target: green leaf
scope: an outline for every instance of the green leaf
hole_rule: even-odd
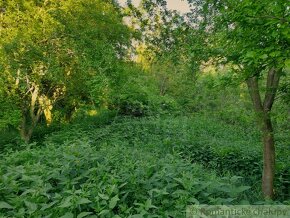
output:
[[[52,206],[58,202],[56,201],[54,201],[48,204],[44,204],[40,210],[42,210],[42,211],[47,209],[51,207]]]
[[[73,213],[69,212],[66,213],[66,214],[60,217],[61,218],[74,218],[74,217]]]
[[[109,204],[109,208],[112,209],[116,206],[117,202],[121,199],[118,198],[118,195],[115,196],[111,199]]]
[[[0,209],[13,209],[13,207],[9,204],[3,201],[1,201],[0,204]]]
[[[92,212],[84,212],[80,213],[77,217],[78,218],[82,218],[87,216],[88,215],[92,214]]]
[[[78,205],[91,203],[92,202],[88,199],[86,198],[82,198],[78,200],[77,203]]]
[[[64,208],[66,208],[72,206],[71,199],[71,197],[69,197],[65,199],[64,202],[59,205],[59,207]]]
[[[250,186],[241,186],[237,188],[236,189],[235,191],[239,193],[243,192],[251,188]]]
[[[109,196],[101,193],[98,193],[98,195],[101,199],[106,200],[110,199],[109,198]]]
[[[106,209],[107,210],[102,210],[99,214],[99,216],[102,215],[108,214],[110,211]]]
[[[157,207],[152,204],[152,200],[151,199],[147,199],[145,203],[145,209],[148,210],[152,208],[157,209]]]
[[[26,205],[30,212],[33,212],[37,210],[37,205],[34,203],[28,201],[24,201],[25,205]]]
[[[285,62],[285,66],[286,68],[290,68],[290,59],[286,59]]]
[[[266,54],[264,54],[260,56],[260,59],[267,59],[268,57],[268,55]]]
[[[141,218],[145,217],[141,214],[137,214],[130,216],[130,218]]]
[[[254,58],[256,56],[256,52],[254,51],[250,51],[246,53],[246,57],[249,58]]]
[[[277,57],[281,55],[281,52],[279,51],[273,51],[275,52],[271,52],[269,55],[272,57]]]
[[[51,212],[49,215],[42,217],[45,218],[49,218],[53,215],[52,214]]]

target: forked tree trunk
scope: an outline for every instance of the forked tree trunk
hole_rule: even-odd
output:
[[[274,134],[272,125],[270,112],[274,102],[276,92],[278,88],[280,75],[279,76],[279,71],[274,68],[269,70],[267,80],[265,97],[263,103],[261,98],[260,93],[258,82],[258,77],[256,76],[247,79],[247,84],[252,101],[258,118],[258,122],[262,133],[263,151],[263,168],[262,189],[264,197],[272,199],[274,196],[274,189],[275,167],[275,151]]]

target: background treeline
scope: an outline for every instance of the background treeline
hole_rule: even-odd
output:
[[[211,61],[205,63],[202,36],[198,39],[189,25],[182,16],[175,12],[164,15],[154,7],[154,15],[150,22],[135,15],[135,25],[140,26],[137,29],[124,24],[123,19],[125,15],[134,16],[134,7],[123,11],[115,2],[97,1],[11,1],[3,2],[1,6],[1,69],[1,129],[18,130],[27,143],[33,135],[34,129],[38,126],[46,126],[69,122],[78,116],[97,114],[100,109],[107,109],[126,115],[140,116],[166,113],[185,112],[210,112],[218,115],[230,122],[245,122],[252,123],[252,111],[245,84],[232,72],[230,67],[215,68]],[[283,77],[279,91],[277,106],[277,112],[273,112],[278,122],[287,122],[287,118],[289,99],[289,77]],[[147,8],[149,3],[144,0],[143,16],[152,13],[152,8]],[[141,29],[144,34],[140,34]]]

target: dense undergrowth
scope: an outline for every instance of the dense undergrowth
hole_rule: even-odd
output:
[[[119,5],[117,0],[44,0],[8,0],[0,3],[0,217],[34,218],[131,217],[184,217],[187,204],[290,204],[290,171],[290,131],[289,108],[290,102],[289,17],[287,0],[242,1],[194,1],[188,0],[190,12],[184,14],[166,7],[166,0],[159,1],[142,0],[138,8],[132,5],[134,1],[127,1],[127,5]],[[262,182],[263,162],[271,168],[264,167],[265,178]],[[263,147],[271,147],[267,153],[263,158]],[[271,203],[262,199],[272,198]],[[264,146],[260,136],[264,135]]]
[[[1,153],[0,168],[0,213],[2,217],[156,217],[184,217],[186,205],[195,204],[263,204],[259,189],[261,169],[261,148],[259,134],[252,130],[228,124],[220,120],[199,115],[190,117],[182,116],[171,117],[123,118],[118,117],[114,119],[92,120],[67,126],[46,136],[41,143],[33,143],[20,149],[7,149]],[[287,168],[290,162],[287,147],[287,132],[282,132],[277,138],[278,161],[277,182],[277,201],[268,203],[289,204]]]

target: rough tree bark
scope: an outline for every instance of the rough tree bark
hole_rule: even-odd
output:
[[[43,111],[42,107],[38,106],[37,108],[37,101],[39,97],[39,89],[37,85],[33,85],[29,90],[30,94],[30,101],[28,109],[24,107],[22,110],[22,121],[20,127],[20,134],[22,139],[27,143],[29,142],[32,136],[34,129],[36,126],[38,122]]]
[[[262,133],[263,151],[263,168],[262,189],[264,197],[272,199],[274,196],[274,188],[275,166],[275,146],[274,135],[270,113],[273,105],[276,93],[278,88],[280,75],[279,70],[272,68],[268,71],[267,79],[266,90],[265,96],[263,101],[262,101],[260,93],[258,81],[258,77],[254,76],[247,79],[247,84],[250,95],[258,118],[258,122]]]
[[[42,110],[40,109],[38,109],[36,113],[31,118],[31,114],[27,113],[27,111],[23,111],[22,114],[22,119],[20,129],[20,135],[23,141],[24,141],[27,143],[29,143],[30,139],[31,139],[33,132],[39,120],[41,113],[42,115]]]

